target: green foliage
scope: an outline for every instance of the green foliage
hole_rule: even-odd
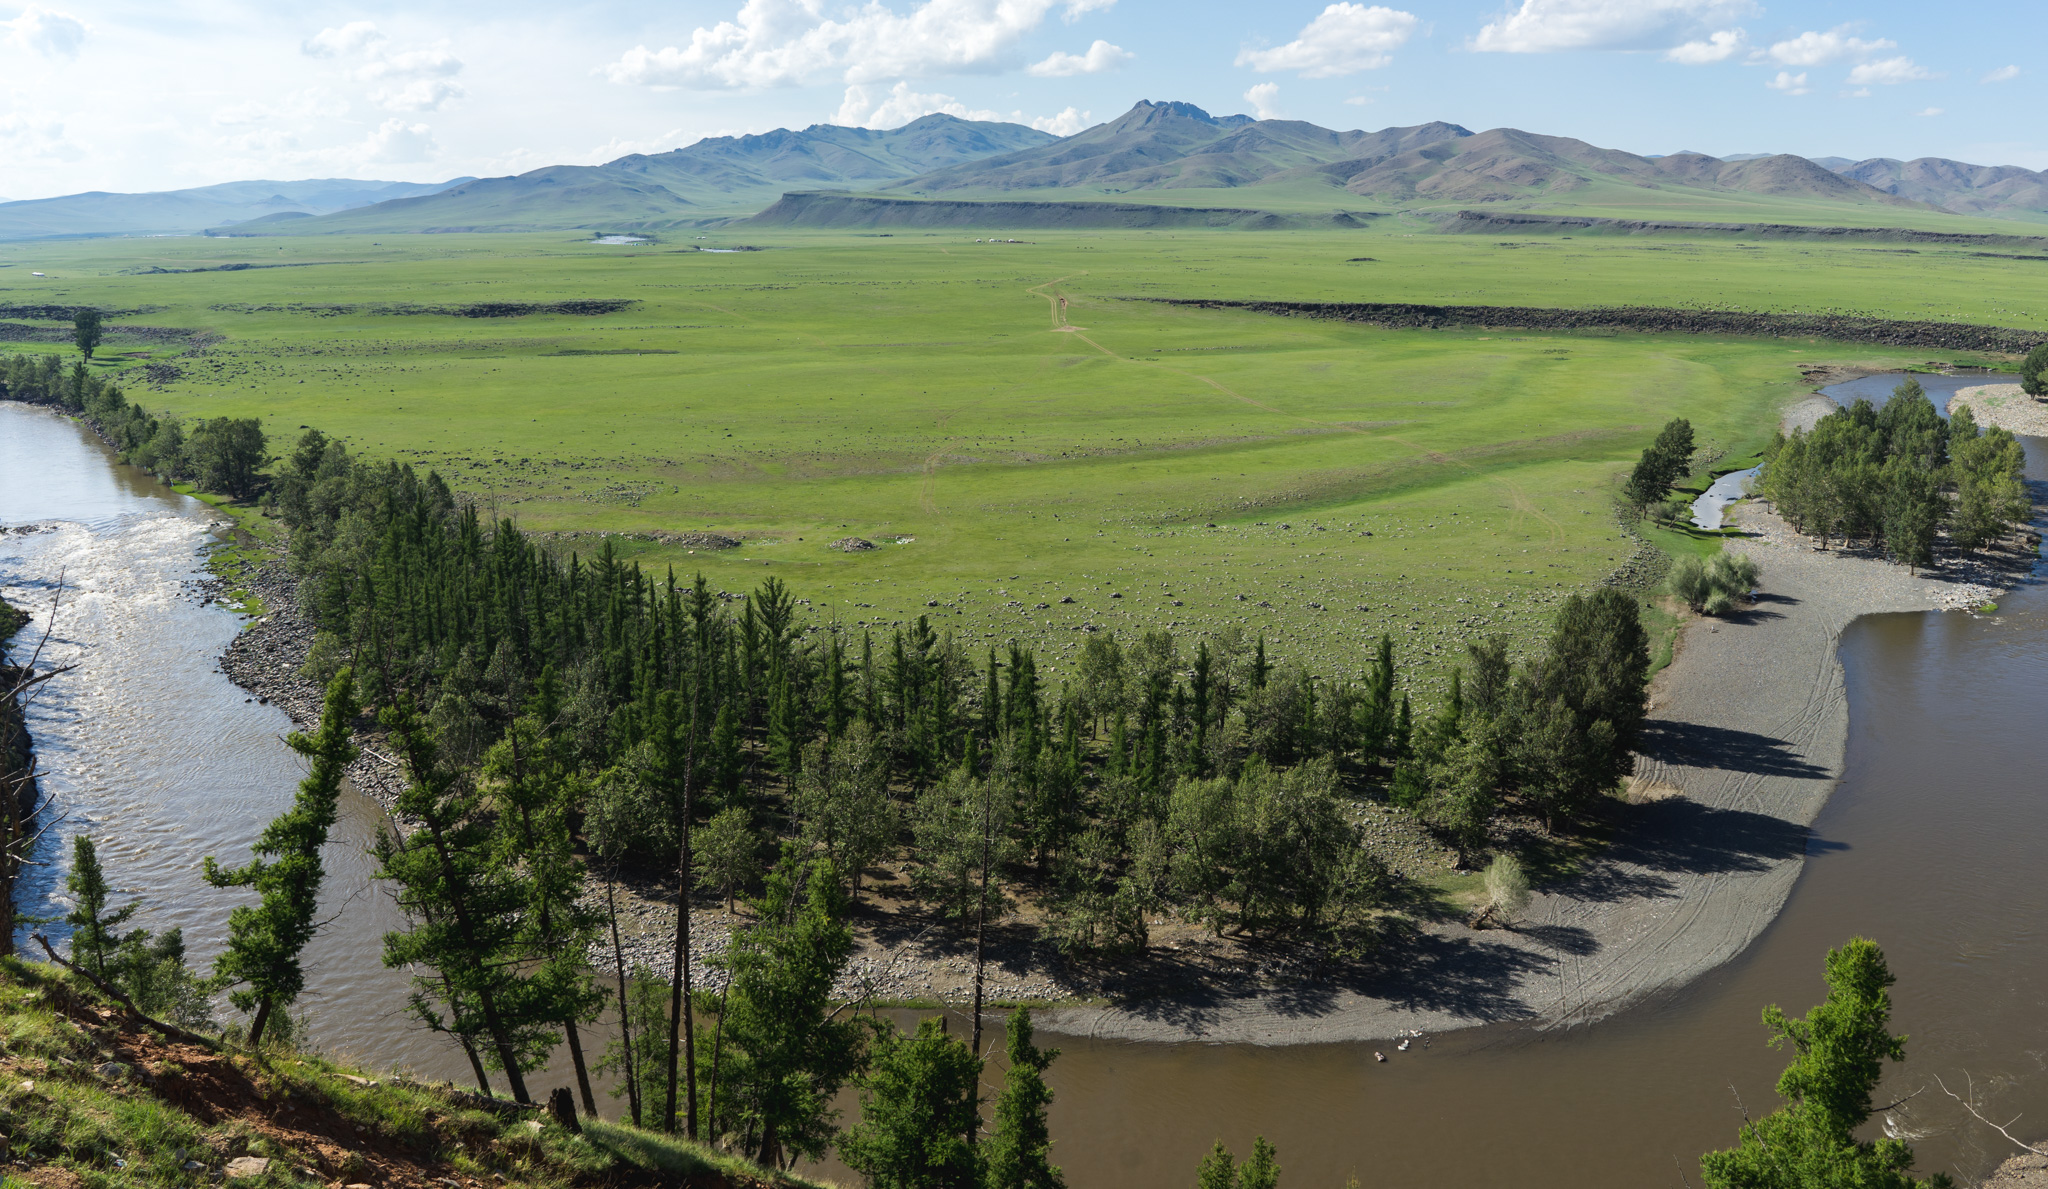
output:
[[[753,825],[751,813],[743,807],[733,806],[720,811],[695,832],[692,840],[699,889],[722,895],[730,912],[735,893],[751,885],[762,871],[763,836]]]
[[[899,829],[896,808],[887,788],[887,758],[878,739],[864,722],[855,722],[838,740],[815,740],[804,746],[805,759],[797,781],[794,807],[804,840],[818,848],[849,881],[857,903],[863,870],[893,849]]]
[[[1773,1032],[1772,1047],[1791,1045],[1795,1054],[1776,1086],[1786,1105],[1764,1118],[1744,1123],[1738,1148],[1706,1154],[1701,1160],[1702,1177],[1709,1189],[1906,1189],[1911,1186],[1947,1187],[1952,1181],[1940,1172],[1922,1181],[1909,1176],[1914,1156],[1910,1144],[1888,1136],[1861,1142],[1854,1135],[1873,1113],[1872,1095],[1883,1074],[1884,1061],[1903,1061],[1905,1037],[1889,1033],[1891,973],[1877,944],[1853,937],[1842,949],[1829,951],[1826,963],[1827,997],[1801,1020],[1788,1017],[1775,1005],[1765,1008],[1762,1022]]]
[[[84,834],[73,837],[73,864],[64,881],[75,905],[64,921],[72,927],[71,961],[128,997],[141,1011],[189,1028],[213,1027],[208,985],[192,975],[185,963],[182,929],[175,927],[155,936],[148,929],[120,930],[141,908],[138,900],[116,909],[109,908],[110,889],[93,840]]]
[[[804,860],[789,849],[766,878],[763,895],[752,903],[757,922],[736,932],[721,961],[730,976],[723,1035],[724,1053],[715,1126],[722,1132],[749,1137],[747,1149],[765,1164],[778,1165],[788,1152],[818,1160],[830,1143],[836,1111],[831,1100],[862,1065],[867,1029],[855,1020],[835,1019],[830,990],[852,951],[852,938],[843,921],[844,895],[838,874],[828,862]]]
[[[1685,418],[1674,418],[1665,425],[1655,440],[1644,452],[1624,484],[1624,496],[1638,509],[1662,502],[1670,486],[1689,472],[1695,448],[1693,426]]]
[[[65,919],[72,929],[71,960],[104,981],[117,980],[119,971],[117,956],[122,940],[119,930],[140,908],[139,902],[132,902],[118,909],[109,909],[110,889],[91,837],[80,833],[73,838],[73,865],[64,883],[75,905]]]
[[[1281,1169],[1277,1161],[1277,1150],[1261,1135],[1255,1138],[1252,1154],[1240,1165],[1235,1163],[1233,1155],[1219,1138],[1198,1167],[1196,1189],[1277,1189]]]
[[[2048,341],[2031,348],[2018,369],[2024,394],[2038,398],[2048,395]]]
[[[294,1004],[305,983],[299,956],[315,932],[319,892],[324,876],[320,854],[337,814],[339,791],[357,751],[351,741],[351,725],[359,712],[352,672],[344,668],[326,688],[320,725],[313,737],[294,731],[286,744],[310,761],[310,772],[300,785],[291,808],[271,822],[253,846],[251,862],[237,868],[223,868],[209,855],[204,864],[204,878],[215,887],[254,887],[261,897],[257,906],[238,906],[230,912],[228,944],[214,965],[222,985],[247,984],[231,996],[236,1008],[256,1012],[248,1033],[251,1046],[260,1048],[271,1011]]]
[[[1484,883],[1490,914],[1503,925],[1510,926],[1527,907],[1530,897],[1529,881],[1518,858],[1511,854],[1501,853],[1494,858],[1484,872]]]
[[[993,1133],[986,1147],[986,1189],[1066,1189],[1059,1168],[1048,1163],[1052,1142],[1046,1113],[1053,1096],[1043,1075],[1060,1053],[1057,1049],[1038,1049],[1033,1042],[1033,1024],[1028,1008],[1015,1008],[1006,1023],[1006,1055],[1008,1064],[993,1114]]]
[[[90,361],[103,339],[103,316],[100,310],[89,307],[80,307],[73,316],[73,333],[74,343],[86,360]]]
[[[868,1068],[854,1079],[861,1092],[861,1121],[842,1135],[837,1144],[847,1166],[866,1177],[872,1189],[979,1189],[982,1183],[982,1153],[969,1139],[978,1128],[980,1059],[963,1044],[947,1034],[941,1017],[921,1020],[914,1035],[906,1038],[884,1023],[876,1028]]]
[[[1756,587],[1761,575],[1760,566],[1748,555],[1723,552],[1704,560],[1690,553],[1675,560],[1666,580],[1668,589],[1694,611],[1715,615],[1725,614]]]

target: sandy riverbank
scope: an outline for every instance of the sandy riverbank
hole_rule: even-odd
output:
[[[1950,408],[1967,405],[1980,425],[1996,426],[2018,435],[2048,437],[2048,404],[2027,396],[2018,384],[1997,384],[1960,389],[1951,397]]]

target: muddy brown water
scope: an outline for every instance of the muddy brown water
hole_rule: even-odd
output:
[[[2048,591],[2022,588],[1990,615],[1884,615],[1857,620],[1841,643],[1851,705],[1847,774],[1810,833],[1809,862],[1783,915],[1740,957],[1692,984],[1593,1025],[1553,1033],[1498,1025],[1430,1037],[1401,1052],[1390,1043],[1273,1048],[1115,1043],[1041,1035],[1065,1051],[1053,1068],[1055,1157],[1074,1186],[1181,1186],[1216,1138],[1243,1152],[1258,1133],[1278,1144],[1288,1186],[1480,1186],[1637,1187],[1697,1182],[1696,1154],[1732,1142],[1742,1114],[1770,1110],[1782,1056],[1766,1048],[1758,1011],[1768,1002],[1801,1012],[1819,998],[1822,951],[1858,932],[1878,939],[1897,974],[1895,1028],[1910,1034],[1908,1063],[1887,1073],[1883,1101],[1928,1087],[1882,1124],[1916,1141],[1921,1169],[1978,1178],[2012,1151],[1933,1088],[1937,1073],[1955,1087],[1967,1072],[2000,1121],[2021,1114],[2020,1131],[2048,1137],[2048,810],[2038,735],[2048,710]],[[206,888],[195,875],[203,854],[236,861],[303,772],[282,743],[284,715],[250,701],[214,668],[238,621],[191,598],[179,584],[198,575],[213,513],[115,462],[73,425],[44,412],[0,402],[0,524],[56,523],[55,532],[0,537],[0,585],[18,602],[43,600],[58,568],[75,587],[54,651],[84,664],[33,716],[58,802],[70,816],[42,857],[55,858],[77,828],[99,836],[115,883],[147,897],[146,925],[184,924],[195,953],[211,954],[233,895]],[[373,802],[352,797],[328,854],[330,923],[309,954],[314,1039],[373,1064],[461,1079],[460,1056],[403,1016],[404,977],[378,963],[379,936],[398,921],[362,853],[380,815]],[[59,909],[55,868],[33,876],[28,911]],[[2031,477],[2048,480],[2048,443],[2027,439]]]

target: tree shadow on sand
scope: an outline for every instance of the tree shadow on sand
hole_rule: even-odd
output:
[[[1752,775],[1815,779],[1826,779],[1831,773],[1797,755],[1787,741],[1758,733],[1699,723],[1654,719],[1645,723],[1637,750],[1642,756],[1663,764],[1742,773]]]

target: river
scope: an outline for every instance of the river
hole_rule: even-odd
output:
[[[1887,1075],[1886,1091],[1931,1087],[1886,1121],[1917,1141],[1921,1169],[1978,1178],[2011,1150],[1930,1086],[1968,1071],[2000,1120],[2018,1114],[2048,1133],[2048,881],[2039,877],[2038,840],[2048,835],[2036,733],[2048,713],[2048,592],[2024,587],[1991,615],[1869,615],[1851,626],[1840,646],[1851,702],[1847,773],[1810,833],[1809,860],[1783,915],[1738,958],[1697,981],[1596,1024],[1552,1033],[1502,1025],[1435,1036],[1403,1053],[1385,1043],[1274,1048],[1116,1043],[1042,1035],[1065,1051],[1052,1069],[1054,1154],[1073,1185],[1181,1186],[1216,1138],[1244,1153],[1257,1133],[1277,1143],[1290,1188],[1405,1185],[1629,1187],[1697,1181],[1697,1153],[1733,1142],[1741,1113],[1769,1111],[1783,1055],[1766,1048],[1758,1011],[1769,1002],[1800,1013],[1820,997],[1822,951],[1857,932],[1879,940],[1897,973],[1895,1029],[1910,1034],[1908,1063]],[[46,583],[60,566],[72,586],[57,653],[85,663],[32,718],[67,825],[102,836],[114,882],[147,896],[146,925],[185,924],[195,952],[208,954],[232,897],[203,887],[193,873],[205,853],[233,861],[290,795],[301,768],[277,739],[288,727],[278,711],[247,701],[212,663],[238,625],[233,614],[186,597],[180,584],[198,575],[211,514],[113,461],[74,425],[40,411],[0,402],[0,523],[58,522],[56,532],[0,537],[0,583],[17,602],[47,601]],[[315,943],[309,1016],[315,1041],[379,1065],[460,1078],[460,1058],[402,1017],[404,979],[377,963],[378,936],[396,921],[389,901],[369,887],[363,848],[379,817],[374,804],[353,798],[329,852],[329,904],[344,910]],[[2026,439],[2030,477],[2048,480],[2048,442]],[[54,891],[47,868],[34,878],[28,911]]]

